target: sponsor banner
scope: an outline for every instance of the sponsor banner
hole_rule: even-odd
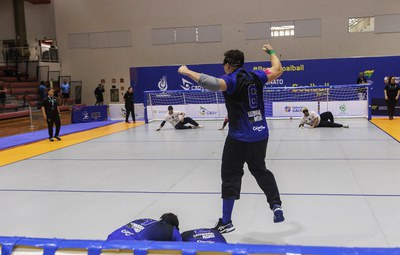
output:
[[[383,97],[382,99],[372,99],[371,106],[371,114],[374,115],[388,115],[388,109],[386,101]],[[395,116],[398,116],[400,111],[400,106],[398,102],[395,108]]]
[[[149,121],[156,119],[160,120],[164,120],[166,115],[168,111],[168,105],[157,105],[155,106],[148,106],[147,109],[147,116]],[[174,109],[174,111],[180,111],[185,112],[185,106],[183,105],[173,105]]]
[[[325,59],[288,60],[282,61],[284,72],[279,78],[269,83],[264,84],[266,88],[271,87],[282,87],[315,86],[346,85],[355,84],[360,72],[363,72],[371,86],[369,91],[372,99],[377,98],[384,98],[383,94],[384,84],[384,77],[390,75],[399,77],[398,67],[400,64],[400,56],[386,56],[384,57],[361,57],[347,58]],[[176,90],[201,90],[202,88],[195,82],[185,76],[177,73],[179,66],[157,66],[153,67],[134,67],[130,68],[131,85],[134,89],[135,93],[135,102],[143,102],[143,92],[155,90],[159,91]],[[217,77],[224,75],[223,65],[219,64],[212,64],[190,65],[189,68],[201,73],[205,73]],[[245,63],[244,67],[249,70],[263,70],[271,66],[269,61],[251,62]]]
[[[331,111],[334,116],[368,116],[368,102],[365,100],[361,100],[359,101],[341,101],[321,102],[320,105],[320,113],[327,111]]]
[[[227,115],[227,111],[225,105],[223,104],[191,104],[186,106],[186,114],[194,119],[208,119],[223,118]]]
[[[272,105],[273,112],[272,113],[272,117],[301,117],[303,116],[302,109],[303,107],[307,107],[310,111],[316,111],[318,108],[318,102],[273,102]]]
[[[71,121],[73,123],[82,123],[100,121],[104,121],[108,120],[107,112],[107,108],[106,104],[101,106],[75,106],[72,108]]]
[[[125,106],[124,104],[110,104],[109,107],[110,119],[113,120],[125,120],[126,113]],[[141,103],[135,103],[135,119],[138,120],[144,120],[144,105]]]
[[[221,119],[227,116],[227,112],[226,108],[224,104],[189,104],[187,105],[174,105],[174,111],[180,111],[185,112],[186,116],[190,117],[194,119]],[[147,107],[147,114],[149,120],[159,119],[160,120],[164,120],[165,116],[168,112],[167,105],[159,105],[157,106],[151,106]]]

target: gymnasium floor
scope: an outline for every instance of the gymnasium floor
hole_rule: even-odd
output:
[[[141,217],[158,218],[163,212],[175,212],[179,217],[181,231],[203,227],[213,227],[221,213],[220,184],[220,159],[227,130],[219,131],[223,121],[202,121],[205,128],[192,130],[175,130],[168,124],[159,132],[154,131],[161,123],[155,122],[145,125],[140,123],[108,133],[102,130],[99,135],[93,135],[94,130],[63,136],[63,141],[52,143],[45,141],[13,148],[14,155],[43,150],[35,156],[0,167],[0,236],[15,236],[76,239],[105,239],[109,233],[132,220]],[[338,128],[299,129],[297,120],[269,120],[270,140],[267,155],[267,167],[274,172],[281,192],[286,222],[274,224],[264,196],[247,170],[243,179],[242,196],[235,206],[232,220],[237,230],[225,235],[228,242],[235,243],[362,247],[400,247],[400,143],[366,119],[338,119],[337,122],[350,124],[350,129]],[[11,157],[0,150],[0,161]]]

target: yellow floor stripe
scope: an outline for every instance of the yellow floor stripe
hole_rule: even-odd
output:
[[[58,141],[51,142],[47,139],[33,143],[12,148],[0,151],[0,166],[2,166],[46,153],[73,145],[104,136],[122,131],[139,126],[144,125],[144,122],[138,122],[129,124],[121,122],[85,131],[75,133],[63,136],[61,136],[62,140]]]
[[[388,117],[382,118],[384,117],[380,118],[375,118],[371,119],[371,122],[387,133],[399,142],[400,142],[400,118],[394,118],[393,120],[389,120]]]

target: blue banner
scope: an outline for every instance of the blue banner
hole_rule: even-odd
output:
[[[71,122],[74,123],[84,123],[98,121],[104,121],[108,120],[107,111],[107,107],[106,105],[102,105],[100,106],[74,106],[72,110],[71,118]]]
[[[371,85],[371,99],[375,102],[381,104],[382,100],[373,100],[375,99],[384,99],[384,83],[383,81],[385,76],[400,76],[400,56],[390,56],[386,57],[369,57],[326,59],[304,60],[292,60],[282,61],[282,65],[284,69],[283,75],[271,83],[265,85],[268,87],[284,87],[332,85],[356,84],[359,73],[363,72],[366,78]],[[197,84],[188,78],[177,73],[179,66],[159,66],[157,67],[134,67],[130,68],[131,84],[135,91],[135,102],[143,102],[143,92],[150,90],[193,90],[202,89]],[[212,64],[188,65],[189,68],[201,73],[206,73],[218,77],[224,74],[223,66],[221,61],[221,64]],[[245,64],[245,69],[256,70],[261,70],[270,66],[269,62],[266,61],[262,62],[249,62]],[[372,114],[380,114],[380,112],[374,113],[374,109],[382,108],[386,104],[372,106]]]

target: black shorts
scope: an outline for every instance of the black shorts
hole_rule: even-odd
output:
[[[70,93],[62,93],[62,97],[65,98],[70,98]]]

